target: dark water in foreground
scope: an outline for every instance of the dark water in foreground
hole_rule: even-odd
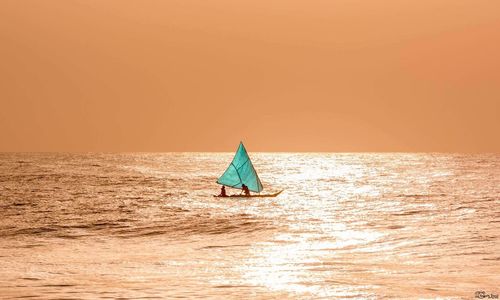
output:
[[[475,291],[500,294],[500,155],[388,154],[250,154],[267,191],[286,189],[279,197],[271,199],[219,199],[211,196],[219,190],[214,181],[226,168],[233,154],[188,153],[168,154],[7,154],[0,154],[0,298],[67,298],[71,299],[124,298],[270,298],[358,299],[402,298],[457,299],[474,297]]]

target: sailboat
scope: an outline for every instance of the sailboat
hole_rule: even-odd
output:
[[[231,188],[242,189],[243,184],[247,186],[250,191],[259,193],[264,189],[259,177],[242,142],[241,141],[232,161],[224,173],[217,181],[217,183]],[[214,195],[214,197],[277,197],[282,191],[271,194],[264,194],[242,195],[241,194],[224,196],[218,195]]]

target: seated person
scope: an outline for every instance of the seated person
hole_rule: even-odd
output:
[[[250,196],[250,192],[248,188],[245,184],[242,184],[242,189],[244,193],[245,196]]]
[[[225,186],[222,186],[221,189],[221,191],[219,195],[221,197],[227,197]]]

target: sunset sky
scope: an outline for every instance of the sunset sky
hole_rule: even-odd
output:
[[[500,152],[500,1],[412,0],[359,1],[355,0],[293,1],[254,0],[200,1],[53,0],[39,1],[1,0],[0,5],[0,151],[234,151],[242,139],[250,151],[379,151]]]

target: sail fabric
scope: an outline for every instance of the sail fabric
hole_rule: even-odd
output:
[[[218,184],[221,184],[229,187],[241,189],[243,183],[248,187],[250,191],[257,192],[261,192],[263,188],[262,184],[254,168],[246,150],[242,142],[241,142],[231,163],[227,169],[224,173],[217,181]]]

